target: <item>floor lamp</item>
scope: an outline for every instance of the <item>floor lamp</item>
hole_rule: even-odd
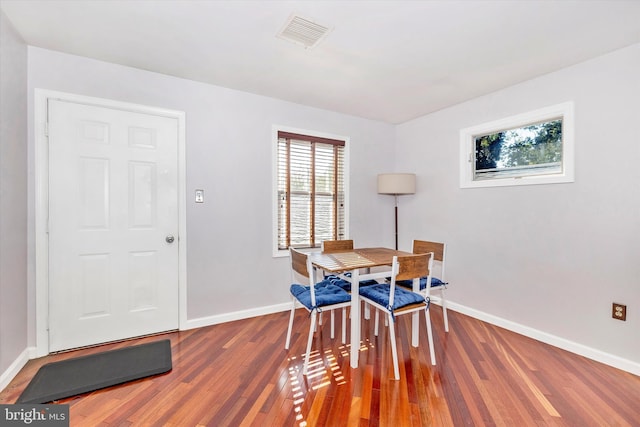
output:
[[[394,173],[392,174],[379,174],[378,177],[377,186],[378,194],[383,194],[394,195],[395,199],[395,249],[398,250],[398,195],[415,194],[416,186],[416,178],[415,174],[405,173]]]

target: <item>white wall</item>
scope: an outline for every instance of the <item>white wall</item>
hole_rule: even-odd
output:
[[[418,174],[419,195],[401,200],[402,247],[410,248],[412,238],[441,240],[448,243],[447,275],[451,284],[448,296],[464,311],[496,320],[544,339],[593,356],[600,351],[610,354],[602,360],[623,359],[618,365],[640,371],[640,165],[640,44],[607,55],[414,120],[397,127],[397,169]],[[575,101],[575,183],[476,189],[459,189],[459,129],[564,102]],[[627,322],[611,319],[613,301],[628,304]]]
[[[0,103],[0,307],[0,390],[4,385],[7,370],[19,369],[15,362],[27,347],[27,102],[26,98],[27,82],[27,47],[6,17],[4,13],[0,11]]]
[[[393,245],[393,197],[376,195],[376,174],[394,170],[418,173],[418,195],[400,197],[400,247],[409,249],[412,237],[443,240],[449,244],[450,299],[462,310],[500,319],[635,363],[640,363],[638,328],[640,221],[639,169],[634,166],[640,152],[638,137],[640,45],[602,57],[400,125],[393,126],[231,90],[37,48],[28,47],[29,153],[29,253],[33,254],[33,89],[40,88],[186,111],[187,122],[188,319],[209,321],[228,314],[286,302],[289,277],[286,259],[271,257],[271,129],[272,123],[351,137],[351,236],[360,245]],[[576,132],[576,182],[572,184],[461,190],[458,185],[458,141],[461,128],[569,100],[575,101]],[[34,345],[35,298],[32,256],[29,260],[29,344]],[[628,322],[614,321],[610,316],[612,300],[628,304]],[[205,189],[206,203],[197,206],[190,197],[196,187]]]
[[[371,210],[379,206],[379,197],[375,191],[376,175],[393,160],[393,126],[237,91],[33,47],[29,47],[29,78],[30,120],[33,120],[33,89],[38,88],[105,98],[177,110],[186,111],[187,227],[188,240],[187,257],[188,318],[200,324],[223,318],[226,314],[289,302],[290,275],[287,258],[272,258],[272,181],[271,140],[273,124],[346,136],[350,138],[350,204],[351,236],[363,245],[380,244],[386,230],[390,240],[393,223],[391,208],[383,216],[371,215]],[[205,204],[195,204],[192,197],[195,189],[205,189]],[[34,138],[32,130],[29,141],[30,163],[33,167]],[[34,199],[33,181],[30,187],[30,200]]]

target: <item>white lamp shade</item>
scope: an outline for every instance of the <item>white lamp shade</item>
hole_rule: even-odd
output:
[[[378,184],[377,188],[379,194],[389,194],[393,195],[410,194],[415,194],[416,188],[416,178],[415,174],[405,173],[396,173],[392,174],[378,174]]]

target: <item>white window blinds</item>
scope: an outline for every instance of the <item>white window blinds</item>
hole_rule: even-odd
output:
[[[323,240],[335,240],[344,238],[345,219],[344,214],[344,141],[330,139],[278,131],[278,249],[284,250],[291,246],[299,248],[310,247],[319,247]]]

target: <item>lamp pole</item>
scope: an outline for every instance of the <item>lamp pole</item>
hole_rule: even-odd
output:
[[[378,194],[382,194],[393,195],[395,199],[395,207],[394,211],[395,217],[395,249],[398,250],[398,195],[415,194],[416,186],[415,182],[416,180],[415,174],[405,173],[394,173],[390,174],[378,174]]]
[[[394,193],[395,203],[395,250],[398,250],[398,195]]]

